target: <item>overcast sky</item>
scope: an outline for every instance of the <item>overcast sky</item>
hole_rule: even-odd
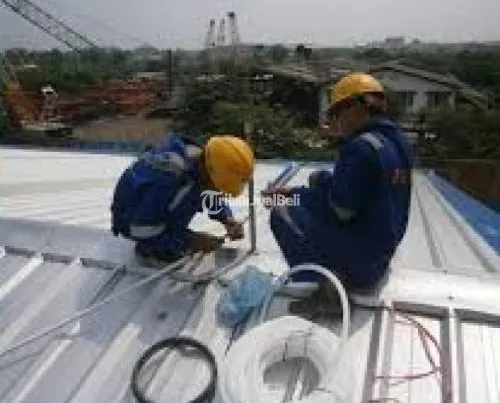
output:
[[[317,45],[348,45],[361,44],[393,35],[403,35],[409,38],[417,37],[427,41],[441,41],[500,40],[500,0],[346,0],[342,1],[322,0],[118,0],[32,0],[99,44],[132,47],[140,45],[140,40],[162,48],[174,47],[199,48],[203,45],[210,18],[219,20],[228,11],[236,11],[241,39],[245,42],[258,43],[309,43]],[[4,48],[12,46],[31,47],[51,47],[56,44],[46,35],[4,7],[0,5],[0,47]]]

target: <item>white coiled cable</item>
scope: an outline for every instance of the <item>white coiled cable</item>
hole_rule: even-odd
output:
[[[349,305],[347,295],[343,286],[335,275],[321,266],[310,264],[304,264],[295,267],[278,279],[275,291],[279,290],[286,282],[291,275],[301,271],[314,271],[324,275],[335,286],[339,293],[343,311],[343,324],[340,338],[335,334],[327,329],[314,323],[295,316],[284,316],[258,325],[246,333],[232,346],[227,355],[222,368],[220,380],[220,393],[224,403],[274,403],[273,393],[264,382],[264,376],[266,369],[279,362],[294,358],[308,358],[317,369],[319,376],[319,385],[302,399],[295,399],[290,402],[315,403],[340,403],[338,388],[335,384],[335,380],[340,352],[349,335]],[[263,306],[261,320],[265,316],[273,295],[270,294]]]

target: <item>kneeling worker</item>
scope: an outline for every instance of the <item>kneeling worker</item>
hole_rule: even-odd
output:
[[[233,136],[212,136],[203,147],[177,134],[173,134],[165,143],[144,153],[129,167],[123,173],[116,186],[111,208],[112,214],[112,231],[116,236],[121,235],[136,242],[136,252],[139,256],[164,261],[172,261],[189,252],[212,252],[223,244],[224,238],[207,233],[191,231],[188,227],[195,213],[203,211],[203,192],[209,190],[236,197],[240,195],[254,170],[254,156],[250,147],[245,141]],[[244,237],[241,223],[233,218],[231,210],[224,202],[223,198],[210,193],[211,197],[215,197],[215,206],[211,205],[208,212],[210,218],[217,220],[225,226],[228,236],[232,241]]]
[[[309,179],[309,186],[287,189],[271,189],[262,195],[282,194],[291,197],[295,195],[300,204],[296,206],[276,207],[271,211],[270,224],[274,235],[289,265],[293,266],[304,263],[315,263],[332,270],[349,290],[372,288],[384,275],[395,251],[406,231],[409,213],[411,189],[411,173],[413,158],[409,144],[400,129],[386,114],[387,105],[382,85],[370,75],[359,73],[352,73],[341,79],[331,90],[329,115],[331,122],[329,135],[339,141],[339,156],[333,172],[327,171],[314,172]],[[321,276],[306,272],[293,277],[294,281],[318,282],[322,283],[318,291],[308,299],[294,303],[290,309],[295,312],[319,308],[324,296],[333,295]]]

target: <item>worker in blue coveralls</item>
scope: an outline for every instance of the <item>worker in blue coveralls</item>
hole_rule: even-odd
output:
[[[335,139],[339,148],[338,160],[332,172],[325,170],[312,173],[309,178],[309,186],[284,189],[273,189],[263,192],[263,196],[284,195],[299,200],[299,205],[282,207],[278,205],[271,210],[270,227],[290,267],[305,263],[315,263],[331,270],[337,275],[349,291],[374,287],[385,274],[395,251],[406,231],[409,215],[413,158],[409,144],[400,129],[387,115],[387,103],[382,85],[372,76],[362,73],[350,73],[333,85],[330,92],[329,125],[329,137]],[[290,307],[291,312],[300,312],[335,304],[327,302],[336,294],[322,277],[312,272],[304,272],[292,277],[293,281],[321,283],[318,290],[309,297],[293,303]]]
[[[254,154],[248,143],[238,137],[226,135],[213,136],[202,146],[191,140],[176,130],[170,134],[164,143],[157,147],[149,148],[123,172],[116,186],[111,208],[112,216],[112,231],[116,236],[121,235],[136,242],[136,254],[150,262],[166,262],[178,259],[190,252],[200,252],[209,253],[220,247],[224,241],[224,237],[218,237],[209,233],[194,231],[188,228],[195,213],[207,210],[209,217],[222,223],[227,231],[227,236],[232,240],[241,239],[244,235],[241,223],[234,218],[230,208],[225,202],[225,196],[236,197],[240,195],[254,170]],[[207,194],[212,200],[206,201]]]

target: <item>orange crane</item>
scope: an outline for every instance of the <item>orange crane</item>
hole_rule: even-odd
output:
[[[53,88],[49,86],[42,88],[40,94],[36,94],[25,91],[22,87],[17,77],[15,70],[6,57],[0,54],[0,70],[2,89],[2,103],[7,113],[8,119],[11,127],[24,133],[29,133],[33,135],[48,135],[52,137],[64,137],[70,135],[72,131],[71,127],[58,121],[55,113],[57,94]]]
[[[0,62],[0,69],[2,73],[3,93],[3,102],[13,125],[25,132],[45,134],[52,136],[67,136],[73,131],[69,125],[59,122],[55,113],[57,97],[57,92],[50,86],[43,87],[40,94],[30,94],[21,87],[14,70],[7,59],[2,56]],[[0,0],[7,8],[19,15],[32,24],[73,49],[77,51],[85,47],[95,47],[94,43],[29,0]]]
[[[56,91],[50,87],[43,87],[42,92],[42,101],[40,113],[35,113],[36,117],[27,112],[35,110],[37,102],[23,91],[18,80],[10,77],[3,86],[10,89],[5,91],[4,102],[13,109],[17,111],[15,115],[24,122],[22,127],[37,131],[62,133],[66,134],[71,131],[69,126],[58,121],[54,113],[56,109],[57,95]],[[0,0],[6,7],[43,31],[75,51],[80,52],[86,48],[98,48],[95,43],[46,11],[30,0]],[[103,101],[116,105],[126,113],[135,113],[148,107],[156,102],[156,89],[142,83],[120,83],[112,82],[107,84],[92,87],[82,90],[80,101],[93,105]],[[68,106],[72,107],[75,102],[69,102]],[[76,107],[79,108],[80,102],[76,102]]]

